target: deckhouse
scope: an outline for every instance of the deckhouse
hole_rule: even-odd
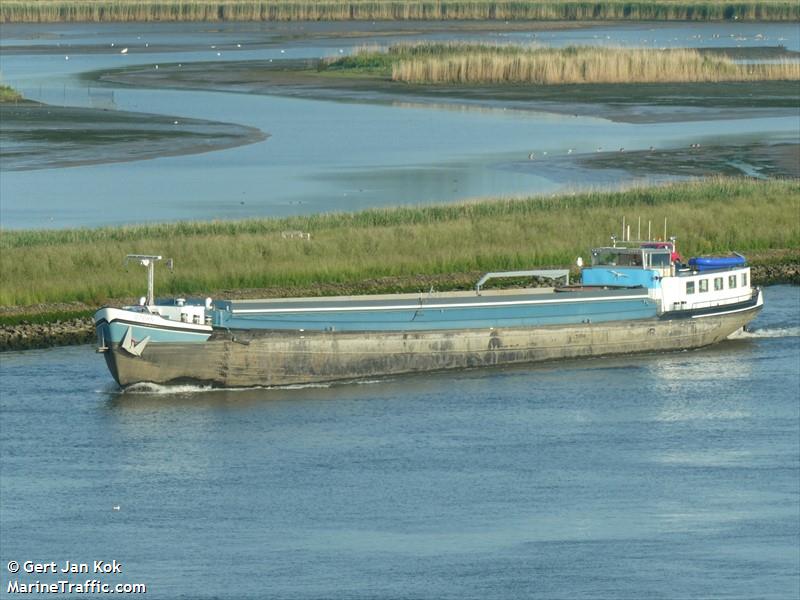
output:
[[[692,258],[685,264],[676,249],[676,238],[671,238],[668,242],[636,241],[627,241],[618,246],[615,239],[612,246],[592,249],[592,265],[582,270],[582,286],[596,286],[614,288],[644,288],[650,290],[650,297],[659,303],[659,314],[684,310],[689,313],[702,313],[721,306],[747,304],[751,303],[755,292],[750,285],[750,269],[742,255],[718,257]]]

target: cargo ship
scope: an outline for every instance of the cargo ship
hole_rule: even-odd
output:
[[[163,384],[196,383],[222,387],[275,386],[354,380],[411,373],[508,365],[560,359],[690,349],[720,342],[747,325],[764,305],[762,291],[750,284],[750,269],[743,256],[696,257],[683,264],[673,237],[666,241],[619,241],[612,235],[612,245],[591,249],[591,263],[585,266],[579,257],[580,282],[569,284],[569,270],[489,272],[469,291],[262,300],[154,299],[154,269],[161,255],[131,255],[127,258],[147,268],[148,290],[136,306],[101,308],[94,316],[99,352],[103,354],[112,376],[122,387],[142,382]],[[554,286],[506,289],[484,287],[490,280],[522,277],[553,279]]]

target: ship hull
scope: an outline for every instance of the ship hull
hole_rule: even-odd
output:
[[[190,382],[225,387],[278,386],[362,379],[411,373],[530,363],[569,358],[590,357],[699,348],[724,340],[754,318],[761,306],[760,300],[755,306],[709,314],[686,315],[682,318],[657,318],[599,323],[583,323],[526,327],[396,332],[392,331],[363,332],[216,329],[205,343],[167,342],[150,344],[138,355],[133,355],[116,343],[110,344],[104,354],[111,373],[121,386],[144,382],[167,384]]]

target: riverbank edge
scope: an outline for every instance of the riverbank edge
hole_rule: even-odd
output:
[[[79,305],[69,308],[40,305],[36,307],[20,307],[20,311],[12,315],[0,315],[0,352],[25,350],[93,343],[95,336],[92,315],[96,309],[85,305]],[[471,288],[481,273],[462,273],[439,275],[422,275],[412,278],[383,278],[350,285],[325,285],[314,288],[281,288],[258,290],[224,290],[218,295],[242,299],[247,298],[346,295],[413,292],[434,287],[439,291]],[[781,263],[751,264],[751,276],[753,284],[761,286],[784,284],[800,285],[800,262],[789,261]],[[133,303],[132,299],[109,302],[110,306],[120,306]]]

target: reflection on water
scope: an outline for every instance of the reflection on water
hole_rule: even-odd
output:
[[[104,110],[116,110],[117,108],[114,95],[114,91],[103,88],[94,88],[89,87],[87,91],[91,108],[94,108]]]

